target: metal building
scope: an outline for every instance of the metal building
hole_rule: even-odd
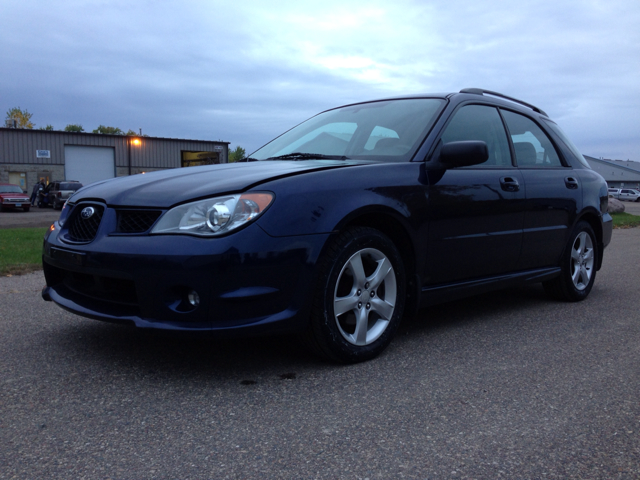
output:
[[[140,136],[132,136],[23,129],[0,128],[0,182],[19,184],[26,192],[41,178],[47,183],[56,180],[77,180],[86,185],[95,181],[121,176],[166,169],[228,162],[228,150],[229,142],[189,140]]]
[[[608,186],[612,188],[625,188],[640,189],[640,162],[630,161],[611,160],[601,159],[584,155],[584,157],[593,170],[601,174],[607,182]]]

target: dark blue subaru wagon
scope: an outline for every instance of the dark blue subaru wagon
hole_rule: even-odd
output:
[[[238,163],[176,169],[109,180],[84,187],[69,200],[44,240],[43,262],[46,284],[42,296],[70,311],[90,318],[148,328],[254,335],[260,333],[295,333],[315,352],[333,361],[356,362],[374,358],[389,344],[402,318],[427,305],[517,284],[542,283],[551,296],[573,302],[588,297],[612,234],[612,220],[607,211],[607,186],[558,127],[542,110],[525,102],[482,89],[465,89],[458,93],[416,95],[359,103],[328,110],[293,128]]]

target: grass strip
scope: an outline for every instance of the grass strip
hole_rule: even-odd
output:
[[[622,212],[620,213],[611,213],[613,220],[613,224],[614,228],[631,228],[640,226],[640,216]]]
[[[0,275],[5,276],[24,274],[42,269],[42,261],[41,257],[42,253],[43,239],[48,228],[16,228],[14,229],[0,229]]]

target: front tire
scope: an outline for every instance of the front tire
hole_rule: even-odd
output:
[[[598,248],[595,235],[591,226],[586,221],[581,221],[574,227],[568,244],[563,255],[561,266],[562,270],[560,276],[543,284],[547,292],[555,298],[567,301],[580,301],[586,299],[593,286],[596,275],[596,267],[598,255]]]
[[[353,227],[340,234],[329,247],[319,263],[319,279],[312,307],[311,324],[305,335],[306,342],[315,352],[328,359],[344,363],[352,363],[369,360],[381,353],[390,343],[398,327],[403,314],[406,294],[406,283],[404,267],[400,254],[391,240],[378,230],[366,227]]]

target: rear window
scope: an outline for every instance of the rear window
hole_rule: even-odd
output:
[[[71,190],[75,191],[81,188],[83,184],[77,182],[71,183],[66,183],[66,182],[60,184],[60,190]]]

